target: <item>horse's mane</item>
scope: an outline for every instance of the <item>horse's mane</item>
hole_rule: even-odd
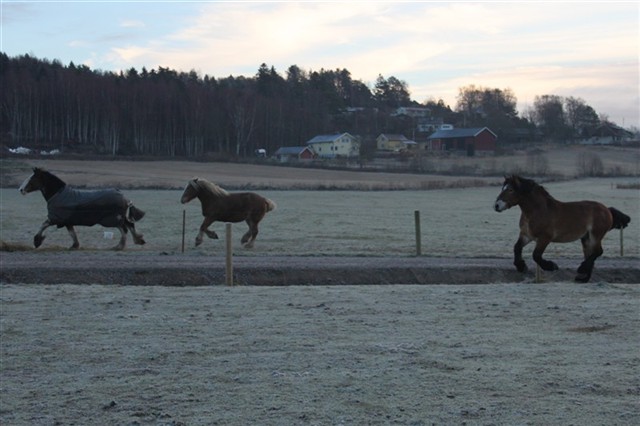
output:
[[[33,169],[34,173],[40,173],[46,175],[47,179],[49,179],[54,182],[59,186],[63,186],[62,187],[66,186],[66,183],[61,179],[52,173],[47,170],[43,168],[42,168],[37,167]]]
[[[549,198],[553,198],[546,189],[545,187],[530,179],[515,175],[508,178],[512,183],[518,183],[514,186],[517,191],[523,194],[530,194],[535,191],[539,191],[544,197]]]
[[[215,184],[204,179],[199,178],[195,178],[193,181],[203,190],[208,193],[215,197],[229,196],[229,194],[226,190]]]

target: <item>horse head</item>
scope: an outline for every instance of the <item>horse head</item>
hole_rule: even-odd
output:
[[[509,176],[505,176],[505,180],[503,184],[502,189],[494,204],[494,211],[501,212],[519,204],[521,196],[527,192],[530,192],[530,183],[534,182],[516,175],[511,175]]]
[[[48,171],[42,168],[34,167],[32,175],[27,178],[19,187],[19,191],[24,195],[31,192],[37,191],[41,191],[47,200],[67,185],[66,183]]]
[[[197,195],[200,189],[199,178],[196,177],[188,181],[180,200],[183,205],[194,199]]]
[[[45,170],[37,167],[32,168],[33,173],[24,181],[19,188],[20,194],[25,195],[31,192],[36,191],[43,187],[43,175],[45,172]]]

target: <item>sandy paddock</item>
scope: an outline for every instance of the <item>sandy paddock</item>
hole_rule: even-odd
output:
[[[585,285],[564,282],[539,284],[440,285],[239,287],[204,287],[1,284],[1,326],[0,423],[4,425],[288,425],[435,424],[528,425],[632,425],[640,419],[640,286],[631,284],[590,283]]]

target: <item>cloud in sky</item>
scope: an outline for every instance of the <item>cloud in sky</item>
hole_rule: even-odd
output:
[[[193,70],[216,77],[232,75],[253,76],[262,62],[283,73],[293,64],[307,70],[347,68],[353,77],[372,84],[379,74],[396,77],[407,82],[415,100],[442,99],[454,107],[459,88],[470,85],[511,89],[519,99],[521,109],[538,95],[551,94],[580,97],[601,113],[622,124],[639,126],[638,65],[638,5],[634,3],[587,3],[335,2],[298,2],[76,3],[25,3],[3,3],[3,51],[13,56],[32,52],[37,56],[84,63],[95,68],[110,70],[163,66],[185,71]]]

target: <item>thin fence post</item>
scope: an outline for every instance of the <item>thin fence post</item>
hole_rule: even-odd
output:
[[[535,282],[537,283],[541,283],[542,281],[542,274],[540,264],[539,266],[536,262]]]
[[[421,232],[420,215],[420,211],[415,209],[414,214],[415,229],[416,247],[416,256],[421,256]]]
[[[182,244],[181,248],[183,254],[185,250],[185,239],[186,219],[186,211],[187,210],[183,209],[182,226]]]
[[[225,282],[227,286],[233,286],[233,260],[232,237],[232,223],[226,223],[226,259],[225,278]]]
[[[620,256],[623,257],[624,255],[624,251],[623,234],[623,228],[620,228]]]

